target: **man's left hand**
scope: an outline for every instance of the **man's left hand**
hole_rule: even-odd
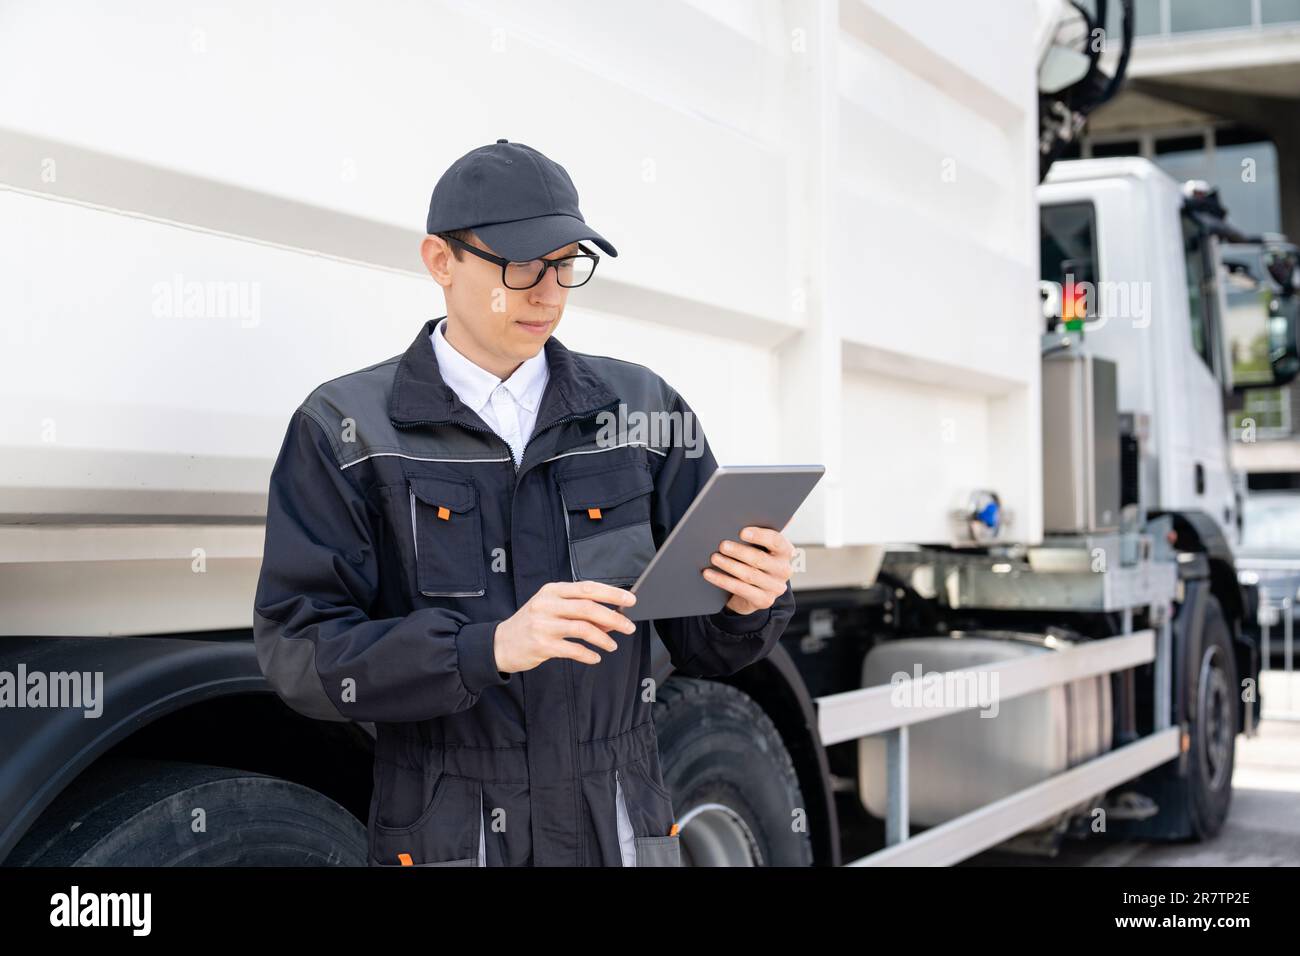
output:
[[[747,614],[769,608],[784,591],[792,572],[791,562],[794,552],[793,544],[780,532],[769,528],[747,526],[739,533],[745,544],[728,539],[723,541],[711,557],[714,567],[704,569],[702,573],[708,581],[732,593],[725,606],[737,614]]]

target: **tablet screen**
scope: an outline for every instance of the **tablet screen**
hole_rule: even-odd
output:
[[[739,541],[741,528],[751,525],[782,531],[824,473],[823,465],[777,465],[769,466],[720,466],[715,470],[632,587],[638,601],[623,613],[635,621],[712,614],[721,610],[731,594],[706,580],[701,573],[705,567],[714,567],[710,559],[724,539]]]

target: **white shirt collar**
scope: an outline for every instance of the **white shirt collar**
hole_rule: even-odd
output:
[[[459,352],[445,337],[446,316],[438,322],[430,334],[439,370],[445,383],[454,390],[463,403],[476,412],[488,404],[491,394],[503,381]],[[544,346],[538,353],[519,365],[504,384],[515,400],[529,412],[536,411],[549,376]]]

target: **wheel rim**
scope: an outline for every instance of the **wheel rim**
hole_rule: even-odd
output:
[[[707,803],[694,806],[678,819],[680,831],[682,866],[724,866],[762,866],[762,855],[751,830],[739,813],[727,806],[719,803]]]
[[[1199,684],[1198,713],[1203,729],[1199,742],[1201,750],[1202,765],[1206,768],[1210,790],[1219,790],[1226,784],[1231,765],[1232,750],[1234,741],[1233,730],[1232,698],[1227,679],[1221,648],[1214,646],[1206,650],[1202,660]]]

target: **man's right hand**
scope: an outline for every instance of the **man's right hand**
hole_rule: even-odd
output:
[[[615,629],[626,634],[634,634],[638,625],[616,610],[603,606],[631,607],[637,599],[630,591],[602,583],[588,580],[576,582],[552,582],[545,585],[513,615],[499,624],[493,636],[497,669],[505,673],[527,671],[552,658],[565,657],[589,664],[599,663],[602,656],[570,637],[610,651],[617,651],[617,642],[606,633]]]

